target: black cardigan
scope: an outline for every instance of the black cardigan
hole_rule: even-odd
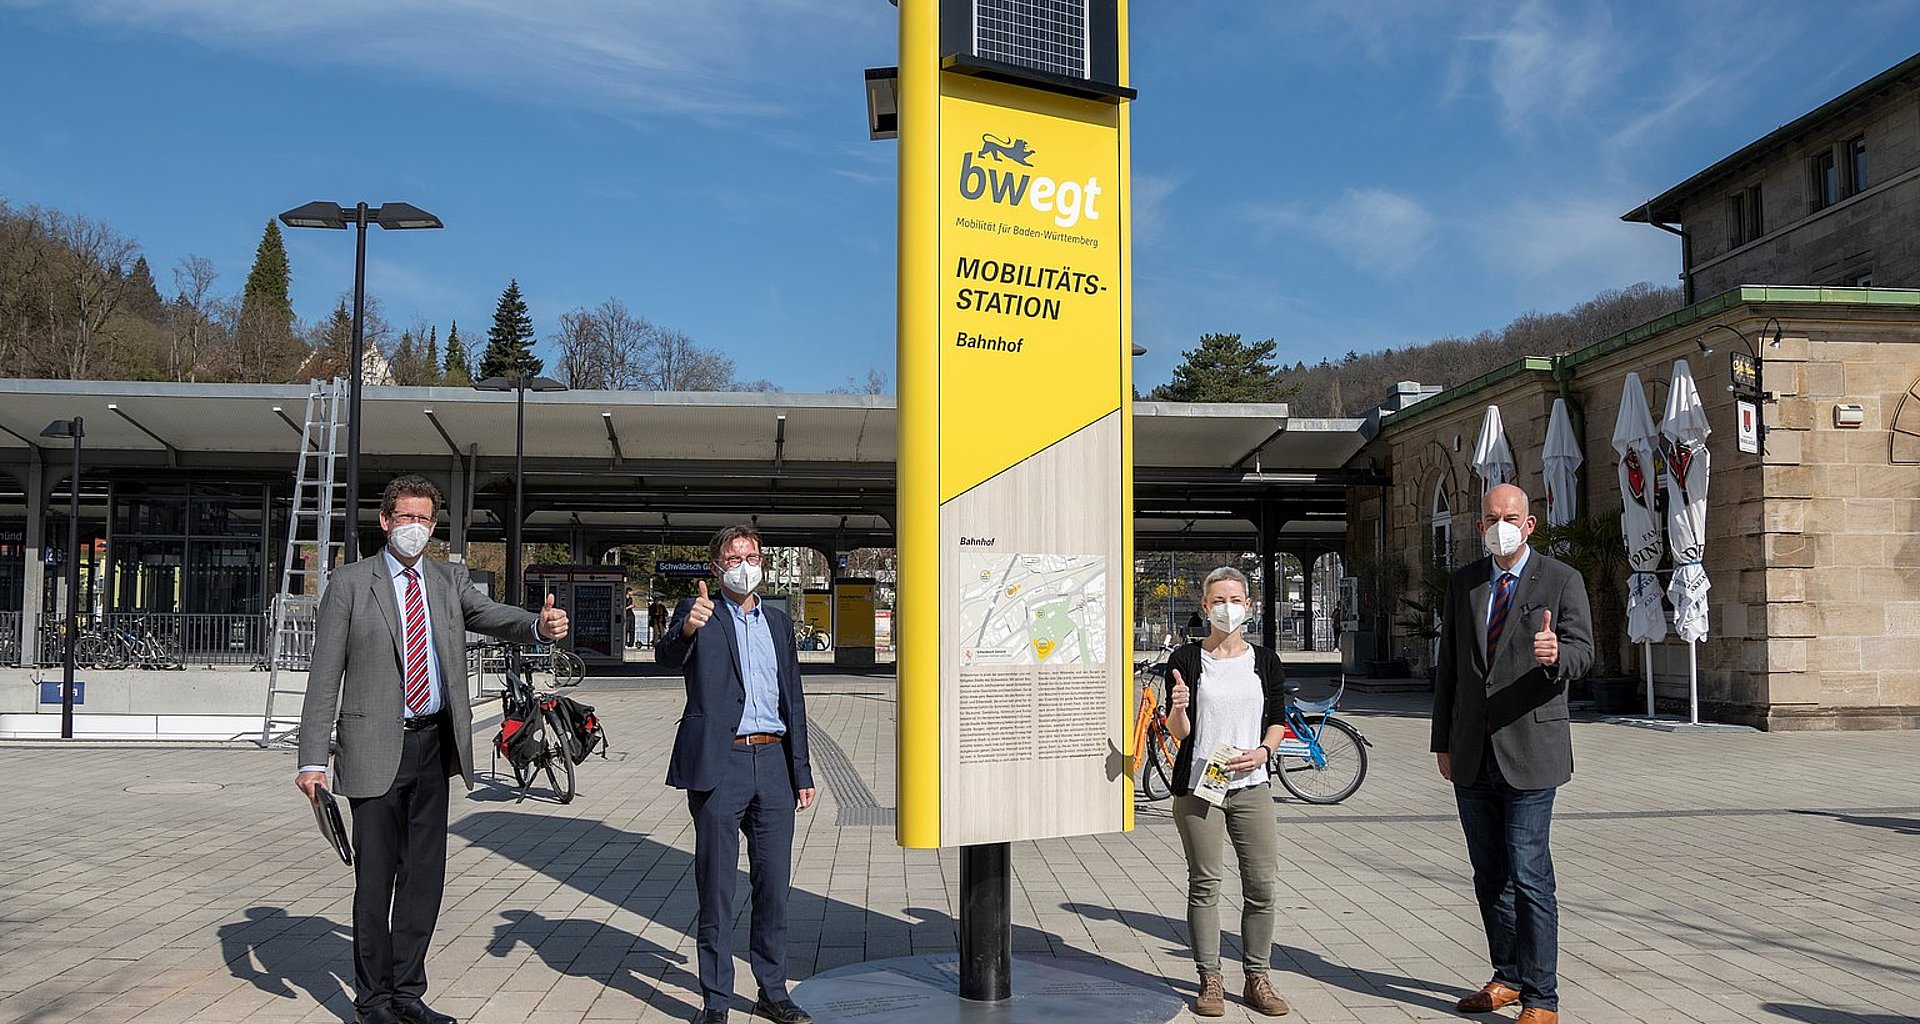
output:
[[[1255,671],[1265,693],[1261,729],[1262,733],[1272,726],[1284,722],[1286,702],[1284,669],[1277,654],[1268,648],[1250,644],[1253,653]],[[1173,685],[1172,670],[1178,670],[1189,689],[1189,723],[1197,727],[1197,710],[1201,699],[1202,651],[1200,643],[1194,642],[1178,647],[1169,657],[1169,672],[1166,683],[1169,704]],[[1195,730],[1190,730],[1186,738],[1181,739],[1172,770],[1171,789],[1176,795],[1191,795],[1189,780],[1193,755],[1192,747]]]

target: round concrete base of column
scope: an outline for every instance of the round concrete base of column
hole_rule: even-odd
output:
[[[991,1004],[960,999],[958,955],[884,959],[830,970],[795,986],[792,997],[820,1024],[850,1022],[911,1021],[915,1024],[1066,1024],[1083,1021],[1111,1024],[1166,1024],[1182,1012],[1186,1002],[1160,979],[1100,963],[1018,954],[1013,959],[1012,998]]]

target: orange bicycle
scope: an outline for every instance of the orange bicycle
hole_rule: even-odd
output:
[[[1171,776],[1178,745],[1168,730],[1165,709],[1156,692],[1156,679],[1161,692],[1167,692],[1168,667],[1167,658],[1173,648],[1169,645],[1162,647],[1157,657],[1139,663],[1136,667],[1141,693],[1132,739],[1133,761],[1130,769],[1137,780],[1137,793],[1148,802],[1162,800],[1171,795]]]

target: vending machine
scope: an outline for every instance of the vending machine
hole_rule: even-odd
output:
[[[555,605],[569,613],[569,636],[560,643],[589,664],[619,663],[624,660],[624,630],[626,569],[621,566],[536,565],[526,568],[526,607],[536,610],[543,606],[548,592],[554,595]]]

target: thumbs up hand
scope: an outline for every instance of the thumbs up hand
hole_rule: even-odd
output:
[[[556,608],[554,595],[550,591],[546,596],[544,605],[539,615],[538,625],[540,634],[551,641],[557,641],[565,638],[569,631],[569,622],[567,614],[563,609]]]
[[[1190,690],[1178,669],[1173,669],[1171,673],[1173,684],[1170,694],[1170,711],[1184,714],[1188,709],[1190,704]]]
[[[701,580],[698,585],[698,595],[694,600],[682,624],[681,631],[683,637],[691,638],[712,617],[714,606],[709,596],[706,580]]]
[[[1551,610],[1543,610],[1540,630],[1533,635],[1533,654],[1537,662],[1543,666],[1551,667],[1557,664],[1559,653],[1558,635],[1551,630]]]

